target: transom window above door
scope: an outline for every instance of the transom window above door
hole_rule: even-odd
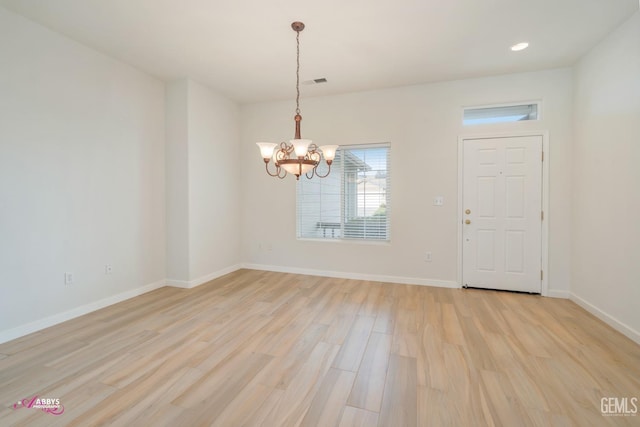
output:
[[[463,125],[465,126],[486,124],[536,120],[539,119],[539,102],[505,105],[500,105],[477,107],[472,107],[464,108],[463,113]]]

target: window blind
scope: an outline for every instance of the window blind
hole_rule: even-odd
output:
[[[371,240],[389,241],[390,191],[390,144],[370,144],[372,145],[344,146],[337,151],[329,177],[322,179],[314,178],[310,180],[302,178],[297,182],[297,234],[299,238]],[[322,175],[326,170],[326,165],[321,165],[318,170]]]

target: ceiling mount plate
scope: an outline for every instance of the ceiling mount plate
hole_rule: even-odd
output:
[[[296,21],[292,23],[291,26],[294,31],[298,32],[302,31],[305,27],[304,23]]]

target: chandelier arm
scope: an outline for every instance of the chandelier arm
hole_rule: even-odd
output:
[[[327,161],[328,167],[328,169],[326,173],[327,174],[321,175],[317,172],[316,168],[314,168],[315,171],[315,175],[320,178],[325,178],[330,174],[331,168],[331,163],[328,163]]]
[[[309,172],[305,173],[305,175],[307,179],[311,179],[313,178],[315,174],[317,174],[316,170],[317,166],[316,166]]]
[[[269,163],[271,162],[265,162],[265,169],[268,175],[274,177],[279,177],[280,171],[281,168],[278,166],[276,166],[276,171],[275,173],[271,173],[269,169]],[[286,171],[285,172],[286,174]]]
[[[276,176],[280,179],[284,179],[287,175],[287,172],[284,168],[278,167],[278,172]],[[279,173],[284,172],[281,174]]]

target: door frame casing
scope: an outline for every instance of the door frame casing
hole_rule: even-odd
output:
[[[464,160],[464,142],[470,140],[508,138],[514,137],[537,136],[542,137],[542,143],[544,158],[542,165],[542,210],[544,213],[544,218],[541,225],[541,264],[543,272],[541,283],[541,296],[548,296],[549,273],[548,266],[549,216],[549,190],[550,186],[549,177],[549,170],[550,156],[548,131],[499,132],[482,134],[474,134],[458,136],[458,177],[457,244],[458,255],[457,264],[458,269],[457,274],[457,283],[462,288],[463,270],[463,249],[462,245],[463,231],[463,182]]]

